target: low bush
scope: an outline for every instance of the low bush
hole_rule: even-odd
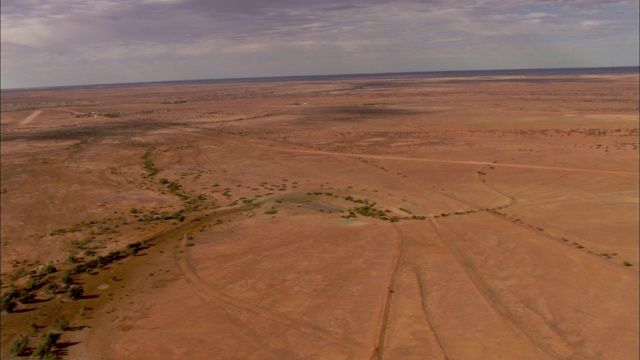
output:
[[[49,359],[51,358],[50,354],[54,356],[56,355],[51,353],[52,347],[56,345],[60,338],[60,333],[48,333],[45,338],[36,348],[33,353],[34,356],[37,356],[43,359],[47,358]]]
[[[68,299],[74,300],[78,300],[82,297],[84,293],[84,289],[82,286],[76,285],[75,286],[71,286],[67,291],[66,295]]]
[[[70,270],[67,270],[62,273],[61,278],[62,283],[68,285],[72,283],[71,272]]]
[[[1,299],[0,302],[0,309],[9,313],[12,313],[17,305],[17,303],[12,299]]]
[[[41,272],[43,273],[41,274],[49,274],[54,273],[57,271],[56,267],[52,264],[46,264],[48,265],[44,266]]]
[[[69,329],[69,320],[63,315],[58,315],[53,321],[53,327],[62,331],[65,331]]]
[[[35,300],[36,296],[36,294],[34,294],[28,291],[24,290],[23,290],[20,295],[18,301],[23,304],[27,304],[31,303]]]
[[[20,338],[14,341],[10,350],[10,354],[13,356],[22,356],[27,355],[28,345],[28,339],[25,337],[20,337]]]

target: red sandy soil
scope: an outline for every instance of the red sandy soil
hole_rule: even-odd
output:
[[[12,342],[26,335],[33,350],[51,330],[53,319],[61,314],[71,321],[54,352],[69,359],[637,359],[639,328],[638,74],[543,77],[422,78],[265,83],[140,85],[2,91],[1,148],[2,292],[36,279],[61,285],[54,295],[36,287],[37,300],[2,314],[2,355],[8,358]],[[145,243],[139,253],[71,277],[86,290],[80,301],[66,300],[61,271],[71,268],[70,254],[82,263],[137,241]],[[50,275],[38,275],[45,264],[54,263],[58,271]],[[355,209],[364,206],[379,212],[377,217],[364,216]],[[162,220],[179,210],[184,218]],[[35,333],[27,326],[31,320],[39,328]]]

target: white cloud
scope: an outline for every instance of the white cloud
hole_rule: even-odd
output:
[[[20,78],[30,78],[30,73],[45,73],[71,67],[70,75],[84,80],[100,66],[116,69],[121,65],[123,74],[144,73],[152,80],[195,75],[194,71],[202,71],[202,77],[259,75],[275,72],[283,76],[289,71],[316,73],[332,73],[359,72],[365,62],[367,71],[442,70],[448,66],[459,68],[468,64],[496,64],[495,54],[499,52],[500,65],[513,67],[550,66],[549,59],[572,59],[573,44],[582,43],[589,53],[580,53],[593,67],[603,62],[612,45],[638,51],[638,18],[637,1],[627,0],[600,2],[581,0],[556,1],[542,0],[430,0],[426,1],[410,0],[328,0],[321,2],[290,0],[67,0],[46,1],[3,0],[1,17],[2,71],[19,87]],[[522,56],[522,49],[534,49],[538,59]],[[632,64],[638,56],[631,55],[621,58],[621,63]],[[166,74],[167,69],[190,69],[183,73]],[[144,63],[144,71],[134,69]],[[307,62],[294,66],[294,60]],[[154,65],[159,69],[152,76]]]
[[[587,20],[581,22],[581,27],[586,29],[590,29],[600,27],[611,23],[610,21],[596,20]]]
[[[525,19],[538,19],[546,17],[555,17],[558,15],[541,12],[533,12],[535,13],[530,13],[524,16]]]

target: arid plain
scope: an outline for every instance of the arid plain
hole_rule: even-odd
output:
[[[6,358],[17,339],[27,339],[27,357],[52,330],[62,335],[51,352],[74,359],[638,359],[639,325],[638,72],[626,74],[591,74],[463,77],[389,77],[309,81],[152,84],[2,91],[1,128],[2,294],[28,294],[10,312],[2,311],[2,358]],[[68,299],[68,287],[82,286],[84,293],[76,300]],[[59,330],[53,322],[62,315],[70,323]]]

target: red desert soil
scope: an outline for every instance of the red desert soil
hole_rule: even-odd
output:
[[[24,335],[32,351],[51,330],[62,334],[54,353],[74,359],[638,359],[639,325],[638,73],[592,75],[446,78],[401,78],[243,83],[184,83],[2,91],[1,133],[2,291],[6,298],[12,286],[37,298],[2,314],[2,358],[8,357],[13,343]],[[61,277],[69,269],[73,283],[84,287],[84,295],[77,301],[67,299]],[[71,321],[66,331],[55,329],[52,321],[61,314]],[[56,271],[47,275],[46,264],[54,264]]]

